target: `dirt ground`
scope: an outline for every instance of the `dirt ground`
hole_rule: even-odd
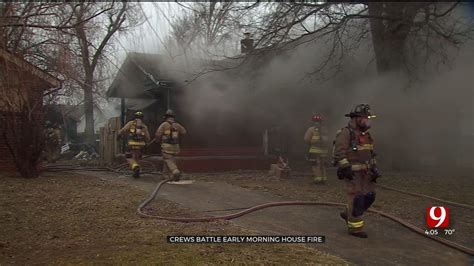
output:
[[[269,245],[215,244],[168,244],[165,237],[169,235],[229,235],[256,234],[251,231],[226,222],[180,224],[176,223],[166,223],[138,217],[135,213],[136,206],[148,195],[137,185],[130,184],[129,180],[116,178],[112,180],[76,174],[49,173],[38,179],[26,179],[0,176],[0,265],[7,264],[150,264],[182,265],[187,264],[286,264],[292,261],[301,264],[349,264],[340,258],[301,244],[292,245],[282,244]],[[149,207],[163,215],[174,215],[187,216],[189,211],[163,199],[158,199]],[[217,178],[217,176],[207,176],[207,178]]]
[[[239,172],[195,174],[190,175],[193,179],[209,181],[220,181],[246,188],[264,191],[290,199],[295,200],[328,201],[346,203],[343,181],[338,180],[333,172],[329,171],[329,179],[325,185],[319,185],[313,184],[309,173],[293,173],[290,179],[279,179],[269,173],[260,171],[237,171]],[[450,216],[450,228],[456,229],[452,236],[438,235],[473,249],[474,245],[473,237],[474,233],[474,210],[459,207],[451,206],[428,199],[416,197],[384,189],[378,187],[376,200],[372,207],[377,209],[395,215],[406,220],[420,228],[426,229],[426,208],[432,206],[445,206],[449,208]],[[452,176],[448,177],[422,176],[405,173],[384,173],[383,177],[379,179],[377,183],[411,192],[424,194],[439,198],[470,205],[474,205],[474,194],[471,190],[474,186],[474,180],[470,177],[458,177]]]

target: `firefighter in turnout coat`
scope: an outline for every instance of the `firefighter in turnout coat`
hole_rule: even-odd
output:
[[[337,132],[333,151],[334,163],[338,166],[337,175],[339,179],[345,180],[348,199],[347,209],[339,215],[346,221],[349,234],[361,238],[367,238],[367,234],[364,230],[364,224],[363,215],[373,203],[376,195],[375,190],[375,183],[377,178],[381,176],[377,169],[374,150],[373,148],[374,142],[369,130],[370,126],[370,119],[376,116],[371,115],[369,104],[359,104],[345,117],[351,117],[348,125]]]
[[[325,160],[327,156],[327,149],[326,144],[327,138],[326,134],[323,130],[322,123],[322,119],[320,115],[314,114],[312,118],[313,125],[307,129],[304,138],[305,142],[308,143],[309,147],[307,156],[307,160],[312,164],[313,178],[315,183],[324,183],[327,179],[325,163]]]
[[[61,146],[62,141],[61,134],[61,128],[55,123],[51,123],[50,121],[46,121],[45,138],[45,147],[44,149],[46,154],[47,162],[50,163],[55,163],[60,156]]]
[[[126,157],[131,169],[133,172],[133,177],[137,178],[140,177],[140,168],[139,159],[141,159],[143,151],[147,144],[150,140],[150,135],[147,127],[143,121],[144,117],[143,113],[139,111],[134,113],[134,119],[128,122],[118,133],[118,137],[127,135],[127,148]]]
[[[163,174],[174,181],[179,181],[180,179],[181,173],[176,164],[175,156],[179,154],[180,150],[180,141],[181,137],[187,133],[185,128],[179,123],[175,121],[175,113],[171,110],[167,110],[164,116],[165,121],[160,125],[155,134],[155,139],[161,143],[162,154],[164,162],[163,169]]]

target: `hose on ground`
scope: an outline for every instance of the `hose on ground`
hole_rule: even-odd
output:
[[[136,211],[141,217],[150,218],[175,222],[210,222],[220,220],[229,220],[237,218],[253,212],[267,208],[279,206],[304,205],[334,206],[343,207],[347,205],[342,203],[328,202],[304,201],[294,201],[272,202],[259,205],[252,207],[246,209],[232,214],[216,216],[194,217],[170,217],[148,214],[143,210],[150,202],[154,200],[158,193],[160,188],[167,182],[171,181],[171,179],[167,179],[158,183],[154,190],[147,199],[140,203]],[[407,222],[402,219],[378,210],[373,209],[369,209],[369,212],[373,212],[400,224],[414,232],[452,248],[470,255],[474,255],[474,250],[443,238],[425,234],[423,230]]]
[[[430,199],[436,201],[454,206],[456,206],[473,210],[474,206],[467,204],[446,200],[434,197],[427,195],[411,192],[399,189],[398,189],[384,185],[377,184],[376,186],[381,188],[384,189],[393,191],[417,197]],[[305,176],[313,176],[310,174],[301,174],[301,173],[298,175]]]
[[[158,183],[154,190],[147,199],[142,202],[138,207],[136,211],[141,217],[150,218],[175,222],[210,222],[220,220],[229,220],[237,218],[253,212],[267,208],[281,206],[307,205],[332,206],[344,207],[347,205],[342,203],[328,202],[302,201],[293,201],[273,202],[267,203],[244,209],[243,210],[232,214],[217,216],[195,217],[170,217],[148,214],[143,210],[150,202],[154,200],[158,193],[160,188],[172,179],[167,179]],[[474,250],[449,240],[436,236],[425,234],[423,230],[407,222],[400,218],[372,208],[367,211],[378,214],[393,221],[398,223],[416,233],[452,248],[470,255],[474,257]],[[56,167],[49,167],[45,170],[53,172],[66,171],[73,171],[77,170],[84,171],[109,171],[117,173],[120,173],[118,169],[123,165],[114,168],[106,167],[91,168],[79,167],[69,167],[65,165],[63,165]],[[469,205],[454,202],[436,198],[430,196],[414,193],[379,185],[379,187],[415,196],[428,198],[456,206],[473,209],[474,207]],[[161,173],[153,171],[148,174],[161,174]]]
[[[465,208],[473,210],[474,208],[474,206],[466,204],[455,202],[438,198],[422,194],[406,191],[383,185],[377,185],[377,187],[406,194],[418,197],[425,198],[433,200],[447,204],[454,206],[462,207]]]
[[[454,242],[440,237],[428,234],[424,234],[426,233],[422,229],[415,226],[407,222],[400,218],[375,209],[370,209],[367,211],[371,212],[376,213],[391,220],[396,222],[412,231],[429,238],[447,246],[455,249],[459,251],[463,252],[472,256],[474,255],[474,249],[472,249]]]

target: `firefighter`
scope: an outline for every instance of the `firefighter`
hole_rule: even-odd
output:
[[[133,172],[133,178],[140,178],[140,167],[139,160],[142,156],[142,152],[145,147],[150,140],[148,128],[143,121],[144,117],[143,113],[140,111],[136,111],[133,116],[133,120],[129,121],[118,133],[118,137],[127,136],[127,148],[126,157],[131,169]]]
[[[180,141],[181,137],[187,133],[185,128],[179,123],[175,121],[175,113],[171,110],[167,110],[164,116],[164,122],[160,125],[155,134],[155,139],[161,143],[162,154],[164,162],[163,170],[163,174],[167,176],[174,181],[179,181],[180,179],[181,173],[176,165],[175,156],[179,154],[180,150]]]
[[[373,146],[373,139],[369,131],[371,118],[376,117],[371,114],[369,104],[359,104],[349,114],[344,115],[351,118],[348,125],[337,132],[333,151],[334,163],[338,166],[337,175],[339,179],[345,180],[348,199],[348,203],[346,209],[340,215],[345,221],[347,225],[349,234],[361,238],[367,238],[367,234],[364,230],[364,225],[363,214],[372,205],[375,200],[375,184],[376,180],[380,175],[377,168]]]
[[[322,124],[322,120],[321,115],[313,114],[312,119],[313,125],[307,129],[304,137],[304,141],[309,144],[309,149],[307,155],[307,159],[311,164],[314,177],[314,182],[317,184],[324,183],[327,179],[326,175],[325,160],[327,156],[327,149],[325,143],[327,139],[326,133],[323,131]]]
[[[55,163],[59,157],[60,151],[61,141],[62,143],[61,134],[61,130],[57,123],[51,123],[50,121],[46,121],[45,137],[45,146],[46,158],[48,163]]]

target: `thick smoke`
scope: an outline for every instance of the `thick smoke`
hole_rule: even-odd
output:
[[[325,59],[329,48],[326,44],[321,42],[303,44],[283,54],[268,56],[263,64],[251,63],[230,71],[216,71],[203,75],[186,85],[178,103],[191,119],[188,123],[217,131],[216,135],[224,138],[243,125],[233,121],[245,121],[245,127],[259,131],[274,126],[280,126],[288,132],[289,152],[295,159],[303,159],[306,147],[302,140],[304,132],[310,125],[310,117],[313,112],[322,114],[329,133],[329,140],[333,139],[337,130],[347,124],[348,120],[343,116],[359,103],[369,103],[377,117],[373,121],[373,132],[380,164],[387,168],[412,169],[437,169],[461,172],[466,169],[472,169],[474,160],[472,155],[474,139],[473,113],[474,55],[472,47],[463,48],[449,70],[423,77],[422,81],[410,82],[398,74],[377,75],[369,42],[361,49],[344,58],[336,75],[329,79],[315,80],[310,73]],[[177,80],[183,81],[190,78],[189,73],[202,70],[207,65],[189,57],[184,59],[174,58],[168,65]],[[340,65],[332,62],[327,69],[335,69]],[[325,75],[332,74],[330,70]]]

